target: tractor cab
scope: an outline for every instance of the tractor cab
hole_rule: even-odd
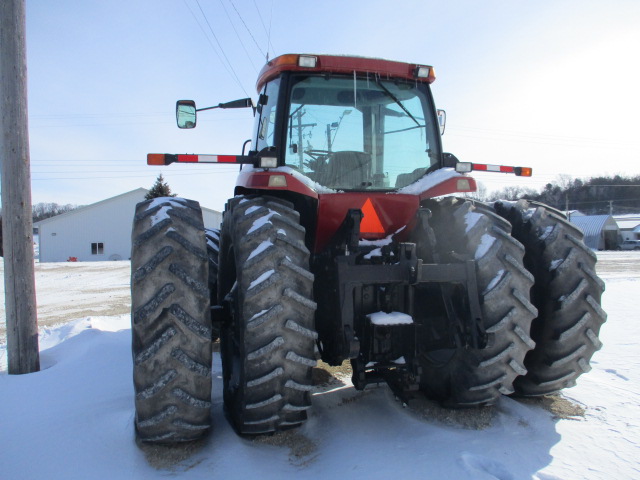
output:
[[[326,189],[349,191],[381,191],[398,189],[413,183],[428,172],[440,168],[442,156],[438,120],[428,84],[434,79],[432,67],[410,66],[382,60],[360,59],[361,70],[341,66],[354,60],[347,57],[284,55],[267,64],[258,83],[261,93],[252,141],[256,152],[272,148],[278,156],[278,165],[292,168]]]
[[[428,171],[438,168],[441,162],[441,148],[438,121],[428,84],[434,79],[431,67],[405,68],[400,76],[389,77],[389,70],[402,64],[381,60],[366,59],[367,68],[345,72],[336,67],[347,57],[284,55],[265,66],[258,84],[262,93],[252,139],[258,152],[266,148],[274,148],[280,165],[292,168],[324,187],[335,190],[369,191],[392,190],[404,187],[414,182]]]

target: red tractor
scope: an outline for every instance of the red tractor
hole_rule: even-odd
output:
[[[248,98],[209,108],[254,107],[255,126],[249,151],[238,156],[149,154],[148,164],[165,166],[173,162],[242,164],[233,196],[226,204],[221,230],[205,230],[198,202],[176,198],[158,198],[137,205],[132,236],[132,323],[137,435],[144,441],[168,443],[196,439],[210,429],[212,340],[220,339],[225,411],[240,434],[270,433],[302,424],[311,405],[312,371],[318,358],[332,366],[351,360],[355,389],[384,381],[401,397],[420,392],[451,407],[490,405],[502,395],[540,396],[574,385],[577,377],[588,370],[590,357],[600,346],[598,332],[606,317],[600,305],[604,285],[595,272],[596,255],[584,245],[582,233],[557,210],[527,200],[486,204],[456,196],[476,190],[470,170],[490,170],[529,176],[532,169],[463,163],[441,149],[444,112],[435,109],[430,87],[435,78],[432,66],[346,56],[284,55],[269,61],[259,74],[257,106]],[[193,101],[177,101],[177,121],[180,128],[195,128],[197,107]]]

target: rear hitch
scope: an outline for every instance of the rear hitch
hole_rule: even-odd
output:
[[[411,365],[391,363],[370,365],[368,369],[361,357],[350,360],[353,369],[352,382],[354,386],[357,390],[362,390],[368,385],[375,384],[386,383],[392,391],[396,397],[406,404],[411,398],[413,394],[419,390],[420,380],[422,369],[415,360]]]

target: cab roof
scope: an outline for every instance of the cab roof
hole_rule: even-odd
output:
[[[432,83],[435,79],[435,74],[433,66],[392,61],[383,59],[352,56],[326,55],[296,54],[286,54],[277,57],[267,63],[260,71],[256,87],[259,93],[267,82],[285,71],[348,74],[370,75],[384,78],[397,78],[428,83]]]

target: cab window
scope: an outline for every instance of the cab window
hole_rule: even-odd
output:
[[[280,87],[280,77],[269,82],[264,88],[263,93],[267,99],[266,104],[257,106],[259,111],[254,126],[253,142],[254,146],[254,150],[260,151],[267,147],[271,147],[275,146],[275,126],[279,87]]]
[[[289,112],[287,118],[285,163],[324,186],[340,190],[391,190],[411,184],[425,174],[428,168],[439,161],[438,129],[434,122],[426,86],[412,82],[389,81],[373,78],[293,76]]]

